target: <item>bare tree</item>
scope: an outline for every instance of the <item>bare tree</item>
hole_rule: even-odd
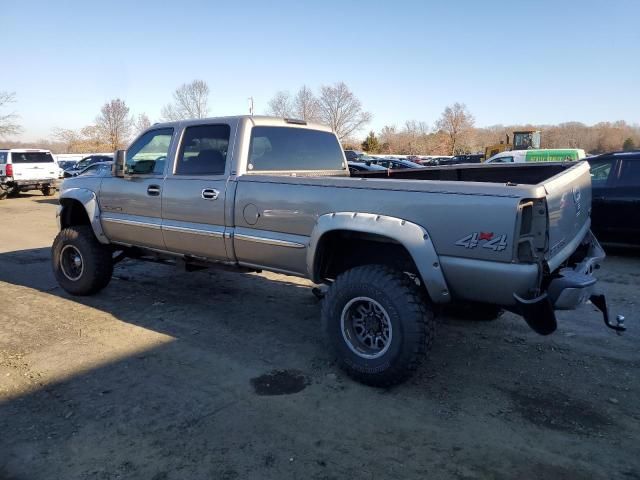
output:
[[[293,109],[291,99],[289,92],[285,91],[278,91],[274,96],[268,103],[267,114],[273,116],[277,117],[286,118],[291,117]]]
[[[119,99],[114,99],[107,103],[102,107],[101,112],[96,119],[96,125],[103,139],[111,150],[116,150],[124,147],[131,134],[132,126],[132,120],[129,114],[129,108],[123,100]]]
[[[134,122],[134,128],[135,134],[138,134],[147,129],[151,126],[151,122],[148,116],[144,113],[140,114],[139,114],[137,118]]]
[[[170,121],[174,121],[193,118],[204,118],[208,116],[209,109],[208,104],[208,99],[210,91],[206,82],[202,80],[194,80],[187,84],[183,84],[174,91],[173,96],[173,102],[164,106],[161,112],[163,119]]]
[[[311,89],[310,89],[304,84],[298,91],[293,101],[293,112],[295,117],[302,120],[307,121],[315,122],[320,120],[320,116],[319,114],[320,110],[318,101]]]
[[[468,110],[465,104],[456,102],[451,106],[447,106],[443,112],[440,118],[436,123],[436,128],[441,131],[447,134],[449,139],[449,148],[451,156],[458,151],[463,136],[469,132],[473,128],[475,120]]]
[[[14,112],[4,114],[0,114],[0,137],[6,137],[10,135],[15,135],[21,132],[22,130],[21,126],[16,121],[18,117]],[[0,91],[0,109],[9,104],[15,102],[15,93],[13,92]]]
[[[333,85],[325,86],[321,86],[321,93],[319,99],[319,113],[321,121],[332,129],[341,141],[353,133],[361,129],[372,119],[371,113],[363,111],[361,103],[353,93],[349,89],[345,83],[340,82]]]

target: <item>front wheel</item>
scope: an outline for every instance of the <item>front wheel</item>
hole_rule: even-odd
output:
[[[45,185],[47,186],[42,187],[41,191],[44,196],[52,196],[55,192],[55,188],[49,185]]]
[[[90,295],[99,291],[108,285],[113,271],[113,262],[111,250],[97,240],[91,227],[87,225],[81,225],[63,229],[57,234],[52,247],[52,266],[56,279],[62,288],[72,295]]]
[[[433,340],[435,325],[433,312],[417,287],[403,272],[379,265],[369,265],[354,268],[338,276],[323,301],[322,318],[324,332],[337,357],[340,366],[353,378],[368,385],[385,387],[400,383],[412,375],[426,356]]]

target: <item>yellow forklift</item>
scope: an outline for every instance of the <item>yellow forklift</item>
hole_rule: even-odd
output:
[[[485,152],[484,161],[497,154],[506,151],[515,150],[540,149],[540,131],[532,130],[525,130],[523,131],[513,131],[513,144],[509,143],[510,138],[508,134],[506,136],[506,142],[502,141],[498,144],[490,145],[485,148]]]

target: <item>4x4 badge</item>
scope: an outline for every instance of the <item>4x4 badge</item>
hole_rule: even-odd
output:
[[[475,232],[458,240],[455,245],[464,247],[470,249],[475,248],[480,245],[482,248],[486,248],[495,251],[503,251],[507,246],[507,235],[505,234],[496,235],[492,232]]]

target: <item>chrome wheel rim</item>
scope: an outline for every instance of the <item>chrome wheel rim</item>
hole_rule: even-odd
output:
[[[84,269],[84,263],[82,255],[76,247],[72,245],[67,245],[62,248],[60,255],[60,264],[62,272],[66,278],[72,281],[77,281],[82,276]]]
[[[381,357],[387,352],[391,344],[393,332],[389,315],[379,302],[368,297],[357,297],[350,300],[342,310],[341,319],[341,329],[343,338],[350,350],[361,358],[374,359]]]

